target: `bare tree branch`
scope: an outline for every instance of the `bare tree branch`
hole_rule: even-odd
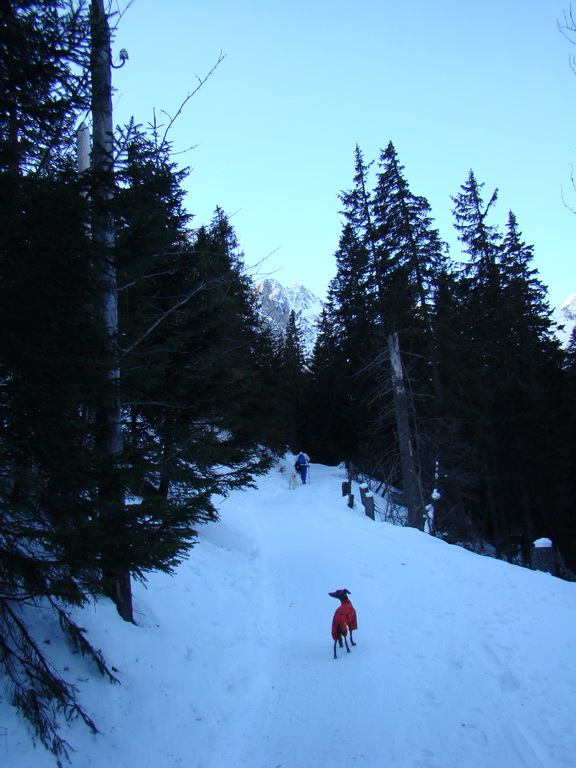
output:
[[[557,27],[560,32],[571,44],[575,44],[576,40],[574,38],[576,35],[576,20],[573,13],[572,6],[570,6],[569,10],[564,12],[563,22],[560,20],[557,21]],[[569,58],[570,66],[574,73],[576,74],[576,56],[570,56]]]
[[[160,149],[164,148],[167,142],[167,136],[173,125],[182,112],[185,106],[207,81],[222,62],[226,56],[221,50],[218,59],[209,72],[202,79],[197,75],[198,84],[194,90],[188,94],[172,118],[165,110],[160,110],[168,117],[169,121],[162,138],[160,145]]]

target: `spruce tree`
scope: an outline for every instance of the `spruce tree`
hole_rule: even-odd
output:
[[[281,387],[284,417],[284,434],[286,442],[293,452],[300,450],[306,439],[307,383],[307,374],[305,364],[305,355],[302,344],[300,331],[294,309],[290,313],[281,347]]]
[[[563,428],[561,434],[564,438],[563,443],[565,449],[563,466],[565,470],[561,485],[564,493],[565,501],[560,510],[561,514],[557,521],[559,540],[563,542],[561,551],[565,554],[568,566],[572,571],[576,573],[576,522],[574,517],[572,500],[576,497],[576,446],[573,438],[576,428],[576,401],[574,394],[576,387],[576,329],[573,329],[567,346],[564,351],[563,372],[563,386],[562,397],[558,400],[562,404]]]
[[[325,306],[319,319],[318,334],[310,365],[311,372],[307,397],[308,411],[307,425],[308,433],[306,444],[313,447],[318,460],[330,464],[336,464],[344,460],[355,460],[355,444],[353,426],[354,411],[350,395],[351,380],[349,376],[350,369],[343,355],[339,339],[335,331],[329,309]],[[346,416],[348,410],[353,421],[348,422]]]
[[[284,386],[282,345],[273,335],[270,329],[260,324],[255,337],[251,364],[252,372],[250,397],[243,408],[246,420],[251,426],[254,435],[262,445],[266,446],[277,455],[282,455],[286,450],[288,443],[285,390]]]
[[[469,174],[458,195],[452,198],[454,203],[454,225],[459,234],[459,238],[464,245],[464,253],[469,257],[464,269],[466,274],[476,276],[480,282],[495,278],[497,261],[501,240],[501,236],[496,227],[489,223],[489,214],[497,200],[499,190],[494,190],[487,205],[482,198],[482,191],[484,184],[477,181],[474,173],[471,169]]]
[[[500,257],[501,287],[502,292],[496,321],[502,327],[496,331],[502,340],[497,351],[502,381],[498,382],[499,393],[509,391],[497,416],[500,434],[499,445],[501,460],[499,475],[508,479],[503,485],[501,506],[511,511],[509,526],[520,530],[520,543],[526,560],[532,542],[548,528],[553,539],[562,527],[557,521],[563,517],[566,504],[563,476],[566,470],[562,434],[561,388],[562,384],[560,348],[546,292],[533,265],[533,248],[524,242],[514,214],[510,211]]]
[[[0,12],[0,84],[2,96],[2,108],[0,112],[0,166],[9,177],[30,173],[45,174],[56,165],[64,150],[74,147],[74,127],[79,113],[87,107],[89,96],[88,62],[89,54],[88,17],[84,3],[79,0],[68,2],[61,0],[4,0]],[[4,178],[3,189],[8,192]]]
[[[82,604],[101,590],[101,575],[93,548],[98,492],[93,423],[88,417],[88,405],[98,399],[97,383],[106,365],[95,351],[101,348],[102,336],[91,314],[94,287],[89,244],[86,237],[87,208],[69,149],[73,146],[76,110],[87,106],[88,19],[83,4],[54,2],[5,2],[0,13],[0,88],[4,105],[0,117],[0,314],[3,330],[0,352],[0,470],[0,660],[15,704],[30,721],[42,743],[59,757],[67,754],[67,745],[58,730],[58,714],[82,718],[91,729],[96,727],[75,700],[75,691],[52,665],[36,635],[38,623],[33,614],[49,611],[59,620],[65,634],[108,675],[105,662],[68,615],[68,606]]]
[[[430,207],[426,199],[412,193],[406,180],[394,146],[391,141],[380,155],[378,176],[372,203],[375,242],[372,268],[373,292],[377,299],[377,315],[381,336],[381,350],[374,363],[380,382],[378,394],[382,417],[394,407],[398,452],[403,472],[401,482],[407,495],[411,525],[423,525],[424,507],[429,499],[438,459],[437,437],[426,431],[423,425],[431,426],[434,410],[423,405],[441,397],[432,314],[436,286],[446,265],[445,248],[432,222]],[[387,473],[390,478],[396,470],[394,461]],[[392,387],[387,383],[392,374]]]
[[[58,716],[81,717],[92,730],[97,727],[75,701],[74,690],[52,666],[35,634],[33,612],[51,611],[76,647],[91,657],[99,671],[112,679],[104,661],[67,614],[69,605],[81,605],[107,591],[102,571],[145,577],[152,569],[172,570],[193,544],[195,523],[217,517],[211,495],[249,484],[269,463],[247,416],[256,346],[256,322],[234,235],[224,214],[193,236],[182,206],[181,175],[155,144],[133,129],[127,139],[115,196],[106,198],[106,215],[115,214],[117,226],[113,252],[121,279],[120,330],[111,356],[109,330],[96,320],[97,262],[103,263],[100,244],[92,242],[88,225],[99,182],[98,168],[77,177],[73,127],[80,111],[88,108],[89,17],[83,4],[52,2],[8,2],[0,12],[0,83],[6,107],[0,114],[0,314],[3,330],[0,347],[0,661],[15,703],[30,720],[43,744],[58,756],[66,755],[66,744],[58,730]],[[112,462],[99,437],[101,414],[119,394],[124,445],[121,461]],[[130,503],[118,505],[112,520],[103,514],[102,477],[112,478],[122,496],[130,491]],[[109,372],[120,361],[122,378],[109,388]]]
[[[433,323],[433,309],[436,286],[446,265],[445,248],[433,226],[428,201],[411,193],[393,145],[381,153],[376,187],[372,193],[368,188],[368,170],[360,151],[356,147],[354,187],[341,195],[345,220],[336,259],[338,272],[330,285],[328,301],[313,365],[315,383],[321,380],[330,382],[331,398],[323,391],[323,402],[333,403],[339,432],[347,437],[339,440],[349,459],[362,465],[365,471],[395,484],[402,483],[398,451],[388,449],[396,440],[397,427],[393,394],[398,382],[392,386],[389,339],[399,339],[401,354],[396,371],[411,363],[402,375],[403,387],[407,385],[406,374],[423,404],[440,392]],[[438,449],[428,447],[420,421],[431,424],[432,409],[428,407],[411,426],[403,420],[413,436],[406,436],[405,455],[422,454],[420,477],[414,486],[424,483],[430,493]],[[420,444],[407,445],[418,432]],[[416,407],[414,402],[405,413],[415,414]],[[421,514],[416,512],[412,519],[420,524]]]
[[[478,182],[472,170],[458,195],[453,198],[455,223],[467,259],[462,268],[458,290],[460,298],[460,323],[462,343],[453,351],[453,369],[458,368],[457,380],[447,381],[452,411],[461,419],[463,441],[471,447],[467,472],[475,477],[473,485],[467,490],[471,496],[482,497],[482,502],[472,511],[479,536],[489,536],[491,541],[501,540],[496,498],[492,488],[493,470],[486,465],[491,463],[491,449],[495,441],[494,428],[495,391],[492,377],[494,360],[489,348],[496,335],[493,324],[500,302],[500,275],[498,258],[501,251],[502,235],[490,221],[490,214],[497,199],[497,191],[493,192],[487,205],[482,198],[483,184]]]
[[[555,477],[559,454],[549,442],[557,427],[554,402],[558,395],[560,360],[544,289],[531,265],[533,250],[523,242],[514,215],[509,215],[506,234],[503,238],[487,218],[497,196],[494,192],[486,206],[481,198],[482,187],[471,172],[455,201],[456,225],[469,259],[461,279],[461,335],[468,343],[453,350],[461,369],[457,385],[453,381],[450,392],[452,405],[461,420],[463,433],[470,448],[468,469],[475,480],[470,495],[477,501],[469,506],[480,535],[492,542],[498,552],[510,557],[528,553],[531,540],[544,523],[546,504],[542,496],[542,479],[537,467],[547,476]]]
[[[374,236],[368,175],[370,166],[365,163],[359,146],[355,148],[353,187],[340,195],[344,220],[338,248],[335,255],[337,271],[329,286],[328,297],[312,366],[314,373],[314,384],[310,402],[318,404],[322,411],[312,407],[312,414],[325,414],[324,426],[317,423],[315,445],[325,445],[331,461],[346,459],[355,463],[364,463],[368,460],[365,446],[374,415],[369,403],[369,394],[372,384],[370,376],[365,374],[365,368],[376,352],[375,338],[376,334],[373,287],[370,281]]]
[[[380,155],[377,182],[372,205],[380,264],[375,268],[379,279],[378,289],[387,298],[383,303],[383,316],[388,318],[390,326],[397,330],[413,324],[414,312],[420,317],[426,328],[430,328],[430,315],[438,278],[445,270],[447,265],[446,248],[433,224],[429,203],[424,197],[415,195],[411,191],[393,143],[389,142],[386,148]],[[405,323],[402,319],[403,310],[409,312]],[[395,291],[394,283],[399,286]],[[405,309],[401,308],[404,301]]]
[[[244,274],[235,234],[225,214],[218,209],[210,226],[204,226],[191,235],[182,229],[186,219],[177,212],[179,197],[171,191],[168,157],[154,180],[144,178],[142,194],[146,200],[167,173],[164,204],[172,209],[173,228],[168,226],[163,250],[157,249],[170,216],[159,216],[159,230],[151,231],[151,245],[136,251],[150,260],[135,260],[137,274],[126,272],[126,289],[120,292],[126,351],[123,361],[125,395],[130,407],[130,446],[149,468],[140,474],[139,487],[144,498],[142,516],[148,516],[151,508],[166,534],[165,542],[158,538],[159,558],[153,567],[162,567],[167,550],[173,552],[163,565],[170,567],[194,541],[193,524],[218,517],[211,496],[252,482],[252,478],[268,466],[267,454],[257,449],[258,436],[251,423],[250,412],[256,403],[254,362],[257,346],[257,322],[249,283]],[[124,242],[133,246],[129,230],[123,233]],[[230,472],[222,473],[217,466],[229,466]],[[172,532],[169,521],[172,515],[176,527]],[[154,548],[148,550],[149,562],[154,556]]]

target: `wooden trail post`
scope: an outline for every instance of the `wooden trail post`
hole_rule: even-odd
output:
[[[374,496],[371,492],[367,492],[364,497],[363,502],[365,510],[365,514],[373,520],[375,520],[375,503]]]

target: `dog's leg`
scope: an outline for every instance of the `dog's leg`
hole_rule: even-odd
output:
[[[350,642],[352,646],[355,646],[356,644],[353,640],[353,630],[350,629]]]
[[[337,657],[336,648],[337,642],[339,646],[339,647],[343,649],[343,644],[342,639],[343,637],[339,627],[337,627],[337,637],[335,641],[334,642],[334,656],[335,660]]]
[[[338,630],[338,638],[337,640],[341,649],[343,646],[343,639],[347,652],[350,653],[350,650],[346,637],[341,633],[339,627]],[[336,640],[335,642],[335,654],[336,652]]]

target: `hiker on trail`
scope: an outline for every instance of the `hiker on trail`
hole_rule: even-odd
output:
[[[300,475],[303,484],[306,484],[306,482],[310,460],[309,456],[305,452],[300,451],[297,457],[295,464],[295,469]]]

